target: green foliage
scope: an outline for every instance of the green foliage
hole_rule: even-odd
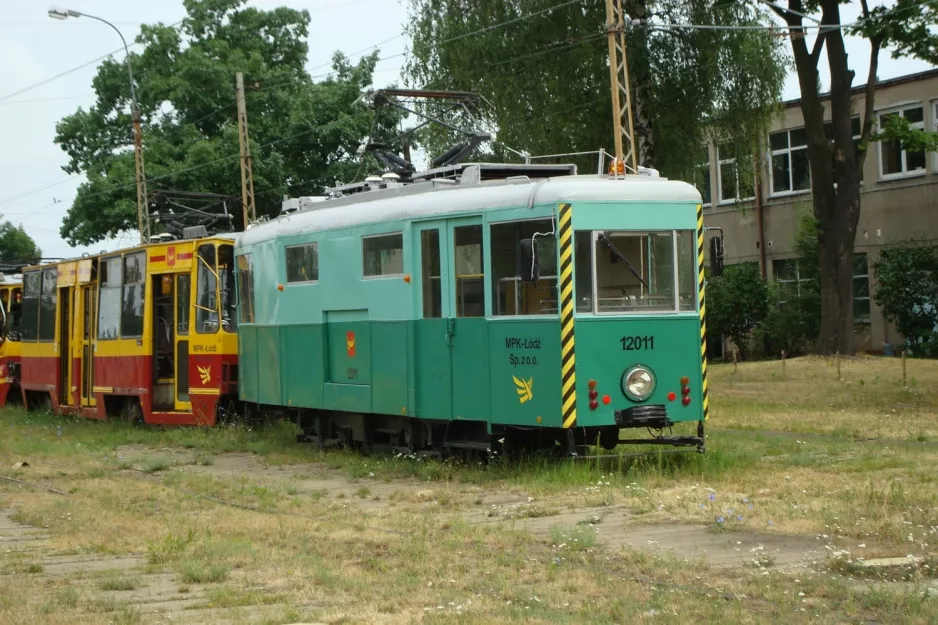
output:
[[[40,249],[35,242],[25,231],[22,226],[15,226],[9,221],[5,221],[0,226],[0,261],[7,262],[13,262],[38,261],[42,254]]]
[[[730,337],[739,349],[744,360],[750,356],[750,335],[765,319],[769,311],[769,291],[766,282],[762,279],[758,263],[742,263],[726,267],[722,276],[709,278],[706,285],[706,298],[708,331]]]
[[[938,246],[908,244],[892,246],[883,250],[873,266],[877,278],[873,296],[876,303],[882,310],[885,319],[896,324],[897,330],[907,341],[914,355],[938,358]]]
[[[898,140],[903,150],[915,152],[933,152],[938,151],[938,133],[911,128],[908,119],[897,114],[883,116],[884,122],[880,128],[870,136],[872,141],[887,140]]]
[[[569,2],[549,11],[557,0],[447,0],[409,0],[411,52],[405,67],[405,80],[412,86],[439,89],[475,90],[493,105],[483,113],[483,121],[498,132],[499,142],[534,155],[612,149],[612,119],[604,3],[591,1]],[[781,93],[786,66],[780,40],[758,30],[715,31],[711,30],[653,29],[635,24],[627,35],[629,69],[639,163],[674,177],[692,178],[701,156],[697,148],[712,134],[729,141],[722,156],[742,154],[740,183],[744,185],[754,144],[763,135]],[[653,20],[662,25],[683,23],[740,25],[765,23],[764,9],[739,3],[716,5],[710,0],[627,0],[624,6],[631,19]],[[418,137],[432,154],[452,143],[455,137],[433,126]],[[517,158],[497,143],[484,158]],[[577,161],[583,171],[595,171],[595,156]]]
[[[187,16],[177,29],[161,24],[144,25],[138,39],[144,51],[132,55],[138,102],[141,109],[148,191],[161,188],[240,195],[240,171],[234,73],[244,72],[258,215],[278,213],[282,194],[312,194],[338,180],[350,181],[363,165],[355,152],[372,129],[377,133],[396,127],[401,116],[389,109],[378,114],[354,102],[371,83],[378,50],[354,64],[338,52],[333,58],[333,76],[315,84],[306,71],[309,12],[280,7],[267,11],[245,6],[245,0],[184,1]],[[136,196],[128,79],[122,59],[103,61],[93,82],[98,101],[88,110],[81,109],[58,122],[56,142],[71,158],[64,171],[87,176],[65,218],[60,232],[71,244],[88,244],[136,226]]]

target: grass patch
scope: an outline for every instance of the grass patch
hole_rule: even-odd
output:
[[[188,561],[180,564],[178,568],[178,572],[181,580],[187,584],[197,584],[218,583],[224,581],[228,576],[230,571],[229,567],[223,564],[211,563],[207,563],[199,561]]]
[[[134,590],[139,587],[139,580],[121,575],[111,574],[104,577],[99,583],[99,588],[104,591],[129,591]]]

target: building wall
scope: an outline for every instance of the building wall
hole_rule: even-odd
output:
[[[896,159],[887,158],[896,152],[888,147],[878,142],[870,145],[863,169],[863,186],[861,192],[861,213],[855,243],[855,254],[866,254],[868,270],[867,286],[871,296],[875,281],[872,265],[884,245],[913,239],[938,241],[938,153],[924,154],[924,169],[888,174],[889,166],[895,167]],[[760,184],[767,277],[772,278],[777,261],[797,257],[794,246],[802,211],[811,211],[811,189],[777,192],[772,163],[789,163],[790,178],[779,176],[778,186],[805,186],[804,178],[793,162],[802,162],[803,152],[796,149],[787,155],[782,150],[773,155],[771,136],[780,131],[796,131],[788,136],[790,145],[799,142],[797,131],[804,126],[798,101],[786,103],[782,114],[771,129],[769,147],[759,160]],[[758,214],[755,199],[721,201],[721,170],[716,146],[708,147],[711,201],[704,209],[706,226],[719,226],[724,232],[725,264],[761,260]],[[905,107],[923,107],[921,128],[938,132],[938,70],[930,71],[881,82],[874,97],[877,117]],[[902,340],[893,327],[883,320],[881,312],[870,297],[869,323],[856,323],[855,348],[864,351],[879,352],[887,340],[896,345]],[[865,106],[863,87],[854,88],[853,111],[861,120]],[[727,168],[722,178],[731,181],[722,196],[732,196],[732,179]],[[906,167],[919,165],[914,155],[905,155]],[[862,291],[863,277],[855,278],[855,295]],[[774,136],[776,148],[782,144],[782,136]],[[917,118],[913,109],[908,115],[910,122]],[[863,313],[865,302],[856,307]]]

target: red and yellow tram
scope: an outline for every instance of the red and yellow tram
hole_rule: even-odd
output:
[[[17,274],[12,275],[0,274],[0,333],[0,408],[6,407],[8,401],[15,404],[18,400],[19,388],[19,376],[21,356],[20,327],[20,318],[22,303],[22,276]]]
[[[23,277],[20,386],[24,403],[30,410],[41,406],[61,414],[74,414],[97,419],[116,417],[153,424],[176,425],[214,425],[219,412],[237,401],[237,344],[234,281],[233,236],[218,235],[195,239],[152,243],[109,253],[24,268]]]

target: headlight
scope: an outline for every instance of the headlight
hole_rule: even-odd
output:
[[[621,385],[623,393],[629,398],[635,401],[641,402],[647,400],[652,394],[655,388],[656,384],[655,376],[650,369],[642,365],[636,365],[627,370],[622,377]]]

